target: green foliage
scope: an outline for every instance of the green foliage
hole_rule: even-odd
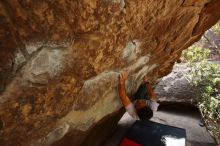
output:
[[[183,51],[182,55],[182,59],[186,62],[190,63],[191,64],[197,62],[206,61],[206,60],[208,57],[210,53],[210,50],[206,49],[203,49],[199,47],[193,46],[191,46],[191,47],[184,51]]]
[[[208,125],[210,130],[216,138],[220,145],[220,72],[219,65],[208,62],[207,58],[208,58],[210,51],[208,50],[193,46],[195,47],[191,47],[187,50],[182,52],[182,58],[188,65],[191,69],[191,71],[186,76],[186,77],[192,85],[193,86],[197,89],[197,96],[198,106]]]
[[[212,28],[216,33],[219,37],[220,35],[220,21],[218,21]]]

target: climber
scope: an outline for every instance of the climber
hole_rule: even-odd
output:
[[[148,80],[148,77],[146,76],[144,77],[143,82],[139,87],[137,91],[134,96],[135,98],[135,99],[134,103],[131,102],[129,98],[126,94],[125,87],[125,82],[128,77],[128,70],[124,70],[120,73],[119,80],[119,89],[118,87],[119,95],[123,105],[128,113],[135,119],[138,120],[148,120],[153,117],[153,112],[157,111],[157,109],[159,105],[157,102],[157,98],[156,95],[153,90],[151,85]]]

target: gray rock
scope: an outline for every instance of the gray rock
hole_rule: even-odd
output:
[[[190,71],[190,68],[185,64],[175,64],[171,73],[161,79],[161,80],[157,85],[155,88],[155,91],[157,95],[160,102],[176,102],[187,103],[191,103],[195,102],[196,95],[195,94],[195,89],[191,86],[189,82],[186,78],[186,74]]]

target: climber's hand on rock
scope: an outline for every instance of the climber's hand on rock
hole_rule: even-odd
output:
[[[149,82],[149,78],[146,74],[143,79],[143,83]]]
[[[119,77],[120,84],[124,84],[126,79],[128,78],[128,73],[129,75],[128,69],[123,70],[120,74]]]

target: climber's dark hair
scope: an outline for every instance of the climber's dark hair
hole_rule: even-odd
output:
[[[137,110],[137,113],[141,121],[142,120],[148,120],[152,118],[153,116],[153,112],[151,108],[150,110],[150,108],[145,106],[145,107],[142,108]]]

